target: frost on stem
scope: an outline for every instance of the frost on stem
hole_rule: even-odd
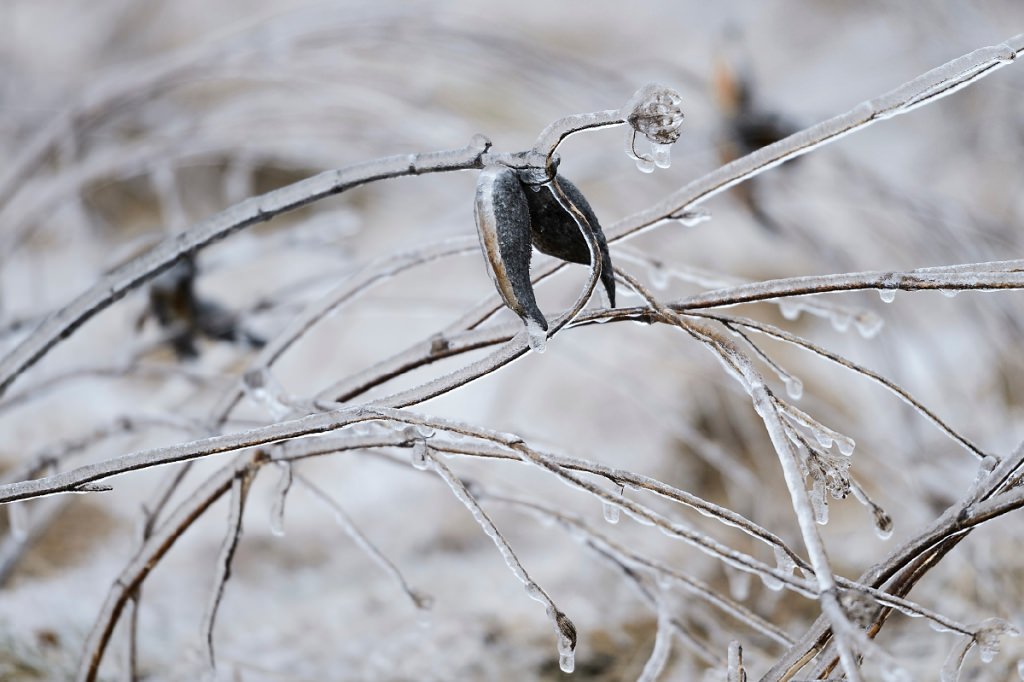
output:
[[[627,154],[636,161],[638,169],[649,174],[656,168],[669,168],[671,164],[670,146],[679,139],[684,115],[681,105],[682,99],[678,92],[668,87],[653,83],[645,86],[636,92],[623,110],[625,118],[630,127],[627,137]],[[637,149],[637,134],[643,135],[649,145],[649,151],[641,151]]]

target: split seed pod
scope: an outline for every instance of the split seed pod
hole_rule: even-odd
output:
[[[507,306],[523,319],[527,326],[547,331],[547,322],[537,305],[530,277],[531,245],[531,230],[530,209],[524,189],[515,170],[502,166],[487,166],[481,173],[476,187],[475,212],[479,238],[489,266],[489,272],[501,297]]]
[[[562,207],[554,193],[551,183],[539,186],[528,186],[525,194],[529,207],[532,243],[539,251],[566,261],[587,265],[591,263],[590,252],[585,238],[573,215]],[[615,279],[607,243],[598,219],[582,193],[571,181],[557,175],[554,181],[568,199],[583,215],[596,238],[601,266],[601,279],[607,293],[610,305],[615,307]]]

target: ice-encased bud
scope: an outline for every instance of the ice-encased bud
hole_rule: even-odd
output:
[[[679,93],[673,89],[656,83],[651,83],[638,90],[624,108],[625,118],[632,129],[645,137],[653,143],[661,145],[670,145],[679,139],[684,115],[681,105],[682,99]]]

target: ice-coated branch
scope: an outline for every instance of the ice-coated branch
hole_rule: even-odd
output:
[[[870,289],[882,292],[933,290],[945,291],[994,290],[1014,290],[1024,288],[1024,268],[1019,260],[1002,263],[977,263],[978,270],[972,271],[963,266],[948,269],[928,268],[903,272],[868,272],[798,277],[757,282],[703,293],[674,302],[671,307],[676,310],[683,311],[723,307],[784,297]]]
[[[705,583],[673,567],[653,559],[643,556],[600,533],[577,516],[539,503],[503,495],[487,493],[486,500],[510,505],[528,511],[545,519],[553,519],[574,537],[622,566],[652,574],[658,582],[678,585],[685,591],[781,645],[790,646],[793,640],[781,630],[741,604],[718,592]]]
[[[847,112],[800,131],[780,141],[757,150],[689,183],[650,208],[619,221],[608,230],[608,242],[617,241],[691,209],[710,198],[779,164],[798,157],[875,123],[910,111],[954,92],[1014,61],[1024,47],[1024,34],[1019,34],[999,45],[979,49],[944,64],[876,98],[863,102]]]
[[[515,554],[511,547],[462,481],[442,462],[438,458],[427,452],[425,456],[428,464],[449,487],[457,499],[467,508],[486,534],[495,544],[512,573],[525,587],[528,595],[545,606],[546,613],[551,620],[557,637],[560,667],[563,672],[570,673],[574,670],[574,653],[577,635],[575,627],[569,618],[556,605],[549,595],[532,579]]]
[[[307,477],[295,472],[295,480],[311,494],[316,500],[329,509],[346,533],[367,556],[395,581],[416,610],[426,611],[432,607],[433,598],[412,588],[398,567],[361,531],[342,506],[333,497]]]
[[[703,313],[688,313],[688,315],[712,319],[752,330],[808,350],[832,362],[864,376],[882,386],[903,400],[955,441],[980,459],[988,455],[968,439],[948,425],[933,412],[900,386],[882,375],[798,336],[772,325],[747,318]]]
[[[218,557],[213,586],[202,621],[201,629],[204,658],[211,671],[216,669],[213,639],[213,633],[217,614],[227,582],[230,578],[232,562],[242,534],[242,520],[249,489],[258,467],[254,465],[241,468],[232,480],[230,492],[228,526]]]
[[[127,263],[104,277],[41,325],[0,362],[0,396],[4,393],[19,374],[32,365],[62,339],[70,335],[83,323],[131,290],[171,266],[176,260],[236,231],[265,221],[318,200],[370,182],[403,176],[477,168],[490,143],[479,135],[463,149],[394,156],[325,172],[260,196],[248,199],[201,222],[186,231],[159,244],[142,256]]]
[[[144,544],[116,579],[103,604],[96,621],[85,642],[82,661],[76,678],[77,682],[95,682],[106,646],[125,605],[151,571],[187,528],[224,494],[231,489],[232,483],[242,468],[250,466],[249,462],[227,465],[205,481],[198,490],[183,501],[180,505]]]

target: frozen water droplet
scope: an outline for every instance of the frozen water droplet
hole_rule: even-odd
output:
[[[26,539],[28,532],[28,518],[26,505],[22,502],[13,502],[7,504],[7,509],[9,521],[10,534],[14,540],[20,542]]]
[[[687,227],[692,227],[711,219],[711,213],[705,209],[697,208],[672,215],[672,218]]]
[[[620,521],[621,511],[619,507],[606,501],[602,503],[604,520],[611,524],[616,524]]]
[[[646,157],[636,158],[636,165],[639,170],[644,173],[653,173],[656,167],[654,160]]]
[[[435,599],[432,595],[414,590],[410,590],[410,595],[417,609],[421,611],[428,612],[432,609],[435,603]]]
[[[658,290],[665,290],[668,286],[670,278],[670,274],[666,269],[659,265],[654,267],[650,268],[650,279],[652,287]]]
[[[546,350],[547,340],[547,331],[541,327],[539,323],[531,319],[527,319],[525,323],[528,337],[528,342],[531,350],[538,353],[542,353]]]
[[[524,585],[524,588],[530,598],[542,603],[547,603],[545,596],[536,583],[531,582]]]
[[[792,321],[798,319],[801,312],[801,306],[795,302],[783,300],[779,302],[779,308],[782,315],[786,320]]]
[[[435,435],[435,429],[430,426],[422,424],[417,424],[413,426],[415,430],[418,435],[423,438],[429,438]]]
[[[863,338],[868,339],[872,338],[877,335],[882,328],[884,324],[883,318],[871,312],[862,312],[855,317],[855,324],[859,333]]]
[[[953,298],[957,296],[960,290],[952,289],[942,289],[941,291],[942,295],[948,298]]]
[[[876,508],[875,513],[875,521],[876,535],[882,540],[887,540],[892,536],[894,525],[891,517],[885,511],[880,508]]]
[[[792,400],[799,400],[802,396],[804,387],[802,381],[795,377],[788,377],[785,381],[785,386],[787,394]]]
[[[671,167],[671,144],[652,143],[652,151],[654,163],[658,168],[667,169]]]
[[[284,522],[284,515],[287,496],[293,481],[293,472],[291,463],[284,463],[281,467],[281,475],[275,487],[274,498],[270,513],[270,530],[272,534],[279,537],[285,535]]]
[[[824,431],[820,430],[815,430],[815,436],[817,441],[822,448],[829,449],[833,446],[833,440],[832,436]]]
[[[567,673],[573,673],[575,665],[573,650],[568,652],[561,653],[559,659],[559,666],[561,671]]]
[[[744,601],[748,598],[750,593],[751,577],[750,573],[735,568],[726,564],[725,571],[731,597],[735,600],[740,602]]]
[[[835,439],[836,446],[841,454],[848,457],[852,455],[856,446],[854,439],[844,436],[840,436]]]
[[[428,448],[426,441],[422,439],[417,439],[414,443],[411,449],[411,462],[413,467],[419,470],[428,470],[430,463]]]
[[[837,311],[830,314],[830,320],[834,329],[839,332],[845,332],[849,327],[852,319],[851,315],[845,312]]]
[[[880,671],[883,682],[913,682],[914,679],[910,672],[895,662],[888,661],[881,664]]]
[[[896,293],[896,289],[879,289],[879,295],[882,301],[886,303],[892,303],[895,299]]]

